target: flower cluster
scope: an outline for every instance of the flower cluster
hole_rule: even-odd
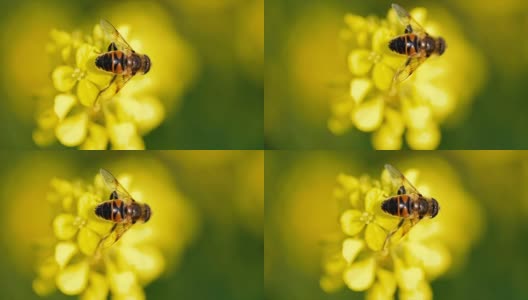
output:
[[[472,79],[466,80],[465,92],[460,92],[461,86],[455,80],[454,76],[464,83],[464,78],[480,77],[480,74],[472,75],[474,68],[480,69],[476,60],[471,56],[477,56],[461,37],[460,33],[448,25],[438,30],[426,17],[427,11],[423,8],[418,8],[409,12],[417,22],[423,25],[429,34],[436,37],[440,33],[445,39],[449,47],[441,57],[431,56],[407,79],[401,83],[392,83],[395,72],[406,62],[407,56],[393,53],[388,46],[390,40],[404,33],[404,27],[399,20],[394,10],[390,9],[386,19],[349,15],[345,17],[346,28],[342,30],[341,37],[348,49],[348,67],[351,77],[347,91],[344,95],[333,100],[331,108],[332,116],[328,122],[328,126],[331,132],[337,135],[342,134],[352,127],[364,132],[373,132],[372,143],[375,149],[402,149],[402,140],[405,133],[408,146],[413,149],[436,149],[440,143],[441,138],[440,125],[467,101],[477,84]]]
[[[36,293],[42,296],[50,294],[57,289],[67,295],[80,295],[82,299],[107,299],[107,294],[112,293],[114,299],[145,299],[143,287],[161,275],[165,268],[166,262],[160,247],[152,238],[152,228],[148,228],[148,224],[141,224],[142,228],[137,230],[133,228],[126,233],[125,237],[133,235],[133,238],[123,238],[117,243],[102,251],[98,247],[100,240],[109,233],[113,223],[96,217],[93,209],[104,199],[108,199],[109,192],[106,188],[99,173],[92,184],[88,184],[82,181],[69,181],[55,178],[51,182],[52,190],[46,198],[53,207],[55,216],[52,223],[55,241],[53,246],[48,249],[50,253],[43,255],[37,267],[37,276],[33,283],[33,288]],[[121,183],[127,183],[126,177]]]
[[[100,70],[95,65],[95,57],[106,51],[109,43],[100,26],[96,25],[90,35],[84,35],[80,32],[69,33],[57,30],[51,30],[51,41],[47,46],[47,50],[57,65],[50,75],[56,95],[41,98],[38,106],[37,119],[38,128],[33,132],[33,141],[40,146],[47,146],[58,140],[62,145],[84,149],[107,149],[109,143],[112,149],[145,149],[142,136],[158,126],[164,119],[165,110],[159,99],[147,92],[152,83],[147,76],[137,76],[120,91],[116,94],[117,86],[115,81],[110,85],[113,75]],[[123,27],[120,31],[126,38],[127,29]]]
[[[426,218],[412,228],[409,233],[402,238],[402,230],[398,231],[391,239],[386,250],[383,246],[388,232],[396,228],[400,218],[386,214],[381,209],[381,202],[397,191],[388,173],[385,169],[379,181],[364,175],[358,178],[343,174],[338,177],[339,186],[335,192],[335,197],[347,205],[340,217],[340,225],[344,237],[338,246],[328,251],[324,258],[324,274],[320,282],[322,288],[329,293],[345,285],[353,291],[367,291],[366,299],[394,299],[396,291],[399,290],[399,299],[432,299],[432,291],[430,281],[446,273],[453,264],[456,254],[460,253],[465,243],[459,241],[463,236],[457,235],[454,245],[453,238],[446,234],[451,229],[460,228],[460,224],[448,224],[441,214],[452,214],[452,206],[443,207],[438,217],[432,219]],[[417,171],[411,170],[405,173],[415,182]],[[472,241],[473,229],[468,229],[467,239]],[[451,219],[451,223],[464,222]]]

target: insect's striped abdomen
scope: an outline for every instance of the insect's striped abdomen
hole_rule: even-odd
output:
[[[125,211],[126,209],[123,201],[118,199],[118,200],[107,201],[102,203],[96,207],[95,212],[96,215],[104,219],[118,223],[125,221]]]
[[[416,34],[407,34],[405,35],[399,36],[393,39],[389,43],[389,48],[393,51],[405,55],[410,56],[414,55],[418,52],[419,44],[419,40]]]
[[[111,51],[104,53],[97,57],[95,63],[98,68],[103,70],[109,72],[116,74],[122,74],[125,69],[126,61],[126,57],[122,51],[116,50],[118,51]]]
[[[382,203],[382,210],[392,215],[401,217],[406,218],[411,214],[411,205],[412,201],[408,195],[400,195],[389,198]]]

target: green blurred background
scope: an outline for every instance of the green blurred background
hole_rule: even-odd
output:
[[[263,145],[263,116],[264,10],[264,0],[221,0],[201,1],[179,0],[155,1],[106,1],[94,0],[70,1],[59,0],[45,1],[24,0],[20,1],[1,1],[0,26],[2,30],[0,57],[4,70],[1,74],[0,96],[3,100],[0,104],[0,116],[3,127],[0,142],[1,148],[18,149],[37,149],[31,137],[35,127],[36,97],[44,89],[51,87],[51,72],[55,66],[50,65],[49,58],[45,50],[50,38],[49,32],[54,28],[68,32],[81,29],[88,34],[101,18],[106,18],[117,24],[127,24],[149,43],[142,46],[158,53],[169,61],[173,55],[176,62],[154,61],[152,71],[156,68],[162,76],[157,80],[162,90],[159,95],[167,111],[165,119],[159,127],[145,137],[147,149],[261,149]],[[180,53],[166,53],[175,47],[186,51],[185,56]]]
[[[433,299],[526,299],[528,295],[526,280],[528,276],[528,242],[526,238],[528,231],[528,151],[478,151],[388,152],[358,151],[354,152],[324,151],[267,151],[265,165],[265,200],[266,204],[264,281],[267,299],[308,299],[365,299],[365,294],[353,292],[346,288],[334,294],[326,294],[318,285],[323,271],[321,257],[325,250],[323,245],[339,232],[338,205],[332,194],[337,185],[337,176],[341,173],[353,176],[367,175],[378,180],[385,163],[389,163],[401,170],[416,168],[420,173],[419,177],[429,178],[428,185],[431,190],[438,189],[437,194],[467,195],[461,199],[435,197],[444,209],[449,206],[460,207],[455,201],[472,199],[473,209],[458,211],[465,220],[444,220],[460,226],[454,229],[460,244],[464,244],[471,228],[459,224],[467,219],[478,225],[480,238],[471,241],[467,254],[446,274],[432,282]]]
[[[348,131],[342,136],[334,136],[327,128],[327,121],[331,115],[329,102],[336,93],[331,86],[347,74],[345,49],[338,39],[339,32],[345,25],[343,20],[346,13],[363,16],[374,15],[384,19],[392,1],[360,1],[340,0],[318,1],[294,0],[290,1],[270,0],[266,2],[265,23],[265,57],[266,65],[265,80],[266,84],[265,105],[265,144],[267,149],[351,149],[371,149],[371,133],[364,133],[354,129]],[[420,1],[397,1],[401,6],[409,10],[418,6],[427,7],[430,19],[438,16],[436,21],[441,25],[446,12],[454,22],[455,28],[462,33],[465,41],[478,51],[485,73],[471,74],[471,70],[465,70],[472,76],[483,76],[483,85],[472,94],[469,107],[463,109],[441,126],[442,138],[439,149],[526,149],[528,145],[526,137],[528,103],[526,99],[528,71],[528,44],[523,37],[528,27],[528,3],[521,0],[509,0],[498,2],[492,0],[474,1],[441,0],[432,2]]]
[[[40,299],[33,291],[31,286],[35,264],[35,244],[40,238],[52,236],[50,205],[46,200],[46,194],[51,191],[50,180],[55,177],[69,180],[80,179],[91,182],[102,166],[117,175],[127,173],[134,179],[130,187],[143,189],[143,198],[148,202],[148,188],[152,194],[172,193],[179,199],[156,199],[160,201],[177,203],[189,213],[184,220],[176,220],[183,228],[156,228],[165,231],[162,235],[179,248],[174,257],[165,258],[171,262],[165,273],[145,288],[147,299],[263,299],[263,241],[264,203],[263,197],[264,151],[171,151],[84,153],[71,151],[24,152],[18,153],[3,151],[0,156],[0,162],[3,167],[0,173],[1,184],[0,241],[0,287],[4,299]],[[56,292],[49,299],[73,299]],[[158,211],[157,216],[168,215],[182,215],[181,211],[172,213]],[[170,223],[174,224],[174,220],[163,220],[158,224]]]

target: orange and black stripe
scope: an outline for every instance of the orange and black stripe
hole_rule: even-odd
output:
[[[389,42],[389,47],[392,51],[409,56],[415,55],[418,51],[419,47],[419,40],[417,34],[408,34],[396,37]]]
[[[112,221],[118,223],[122,222],[124,220],[125,212],[125,205],[123,201],[118,199],[118,200],[107,201],[102,203],[96,207],[95,212],[96,215],[104,219]]]
[[[412,212],[412,202],[409,195],[399,195],[390,198],[382,202],[382,210],[392,215],[400,217],[406,218],[410,216]]]
[[[115,74],[119,74],[123,73],[126,62],[126,55],[122,51],[119,50],[115,51],[111,51],[104,53],[97,57],[95,63],[97,67],[105,71],[114,73]]]

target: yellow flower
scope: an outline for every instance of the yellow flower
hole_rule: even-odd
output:
[[[55,178],[51,182],[52,191],[47,196],[47,200],[53,207],[56,215],[52,222],[55,242],[48,255],[42,258],[37,267],[37,276],[33,283],[33,290],[40,295],[48,295],[57,289],[67,295],[79,295],[83,299],[106,299],[109,292],[117,299],[145,299],[143,287],[159,277],[165,270],[168,262],[164,250],[166,243],[165,239],[155,238],[152,220],[148,223],[135,225],[116,243],[109,248],[98,250],[100,240],[109,233],[113,223],[96,217],[94,210],[100,202],[109,198],[110,193],[105,186],[99,173],[92,184],[81,181],[69,181]],[[129,177],[120,177],[120,182],[127,187],[130,182]],[[152,206],[155,215],[156,208],[163,209],[153,199]],[[172,230],[165,228],[156,228],[156,230]],[[173,195],[173,201],[178,195]]]
[[[413,149],[436,149],[440,143],[441,138],[440,125],[462,108],[475,91],[480,82],[482,65],[478,54],[461,36],[455,26],[444,26],[437,28],[426,17],[427,11],[423,8],[418,8],[409,12],[433,36],[442,35],[450,46],[443,55],[430,57],[410,77],[400,84],[392,84],[395,72],[403,65],[407,57],[392,52],[388,47],[389,40],[404,33],[404,29],[393,10],[390,10],[386,19],[349,15],[345,17],[346,28],[341,32],[341,38],[349,48],[348,57],[348,67],[351,77],[347,91],[345,96],[334,99],[331,107],[332,116],[328,122],[328,126],[331,132],[337,135],[342,134],[352,126],[363,132],[372,132],[372,143],[375,149],[402,149],[402,138],[405,133],[408,146]],[[459,82],[464,82],[464,93]]]
[[[40,107],[37,117],[38,128],[33,132],[33,140],[40,146],[46,146],[51,144],[56,140],[68,147],[78,147],[82,149],[107,149],[109,142],[112,149],[146,149],[142,137],[161,124],[165,117],[165,110],[159,98],[151,93],[152,81],[146,76],[132,79],[133,84],[128,83],[123,90],[116,94],[116,84],[109,85],[113,76],[96,68],[94,59],[101,53],[107,51],[109,41],[105,40],[100,25],[95,25],[92,35],[82,37],[82,33],[76,32],[71,34],[56,30],[51,31],[52,42],[47,46],[48,52],[56,58],[58,66],[52,71],[51,77],[53,86],[57,93],[54,97],[41,99]],[[99,92],[106,88],[100,96]],[[125,30],[121,31],[126,37]],[[94,104],[97,98],[97,105]]]
[[[401,218],[388,215],[381,210],[381,203],[398,189],[393,183],[387,171],[383,171],[380,180],[374,180],[365,175],[358,178],[343,174],[338,176],[339,187],[335,190],[335,197],[346,206],[340,217],[341,229],[344,236],[337,247],[330,250],[323,259],[325,272],[320,281],[321,288],[330,293],[344,285],[354,291],[366,291],[366,299],[393,299],[398,289],[400,299],[432,299],[432,291],[430,281],[446,273],[453,263],[453,259],[460,250],[446,234],[443,226],[459,228],[464,220],[450,220],[450,224],[442,224],[441,218],[425,219],[415,226],[402,238],[400,229],[391,239],[387,249],[382,249],[388,232],[396,227]],[[416,170],[411,170],[405,174],[415,184],[418,174]],[[447,215],[453,210],[447,205]],[[475,235],[471,230],[467,237]],[[462,244],[459,248],[465,248]],[[463,199],[451,200],[458,201]]]

